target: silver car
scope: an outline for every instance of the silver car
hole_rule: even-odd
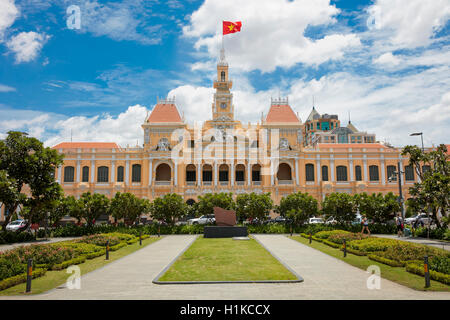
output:
[[[13,231],[13,232],[25,230],[28,226],[28,223],[24,220],[16,220],[11,222],[6,226],[6,230],[9,231]]]

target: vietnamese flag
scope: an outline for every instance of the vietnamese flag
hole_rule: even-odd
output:
[[[235,22],[223,21],[223,35],[229,34],[231,33],[240,32],[240,31],[242,24],[239,20],[239,22]]]

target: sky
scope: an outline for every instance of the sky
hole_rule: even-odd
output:
[[[414,132],[422,132],[425,145],[450,144],[450,0],[334,0],[167,0],[88,1],[76,0],[0,0],[0,140],[11,130],[24,131],[51,146],[64,141],[101,141],[116,142],[123,147],[143,144],[142,123],[160,98],[175,97],[176,104],[189,123],[211,119],[212,86],[222,39],[221,30],[223,20],[243,22],[241,32],[227,35],[223,39],[233,85],[235,118],[243,122],[257,123],[269,110],[271,97],[288,97],[292,108],[304,122],[311,111],[314,97],[316,110],[320,113],[337,114],[343,126],[350,120],[359,130],[377,134],[377,140],[399,147],[412,144],[420,145],[420,137],[409,135]]]

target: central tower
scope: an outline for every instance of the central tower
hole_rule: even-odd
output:
[[[225,59],[225,54],[223,46],[220,52],[220,57],[219,61],[217,65],[217,80],[215,80],[213,85],[216,90],[214,97],[214,101],[212,105],[212,119],[216,121],[234,121],[234,107],[232,101],[233,96],[230,91],[232,87],[232,82],[229,77],[229,69],[228,64]]]

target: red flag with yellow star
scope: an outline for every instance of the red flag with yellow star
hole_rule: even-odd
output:
[[[242,24],[239,20],[239,22],[235,22],[223,21],[223,35],[229,34],[231,33],[240,32],[240,31]]]

